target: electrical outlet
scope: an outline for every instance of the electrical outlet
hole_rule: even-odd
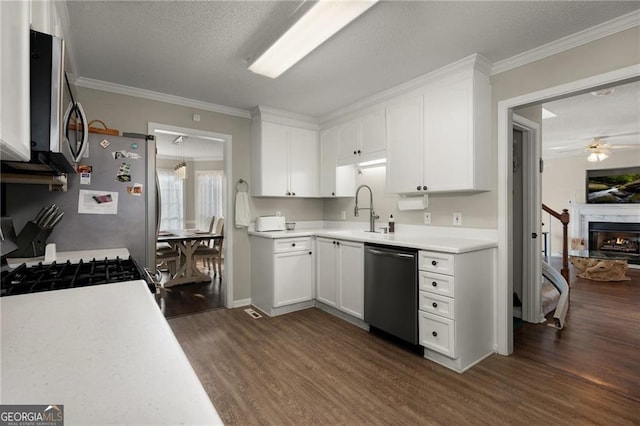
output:
[[[424,225],[431,224],[431,213],[429,212],[424,212]]]
[[[341,214],[341,218],[342,220],[346,220],[346,211],[342,211]]]
[[[281,211],[276,211],[276,216],[280,217],[281,215]]]
[[[453,225],[460,226],[458,225],[462,225],[462,213],[460,212],[454,212],[453,215]]]

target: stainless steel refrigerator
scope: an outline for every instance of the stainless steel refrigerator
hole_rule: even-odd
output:
[[[34,219],[42,207],[54,204],[65,214],[47,239],[47,243],[55,243],[57,252],[125,247],[140,264],[153,270],[155,266],[156,220],[156,145],[153,136],[134,134],[115,136],[89,133],[88,156],[79,159],[79,174],[68,174],[67,192],[50,192],[48,185],[28,184],[6,184],[5,204],[7,216],[11,216],[17,233],[29,221]]]

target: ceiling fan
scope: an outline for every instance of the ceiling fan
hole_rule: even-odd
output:
[[[636,138],[629,139],[629,136],[634,136],[640,134],[637,132],[624,133],[598,136],[593,138],[588,144],[580,146],[573,145],[563,146],[557,146],[550,148],[551,151],[559,153],[583,150],[583,151],[588,153],[587,160],[590,162],[596,162],[605,160],[612,154],[613,149],[625,149],[640,148],[640,139]],[[630,144],[610,143],[604,141],[611,139],[620,139],[624,138],[623,140],[633,142]]]
[[[612,148],[610,144],[606,143],[602,143],[600,137],[595,137],[591,143],[586,146],[585,151],[590,152],[586,160],[590,162],[595,162],[602,161],[608,158],[611,154],[610,149]]]

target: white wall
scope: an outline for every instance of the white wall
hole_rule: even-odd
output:
[[[546,205],[559,212],[566,208],[570,211],[574,204],[584,204],[586,200],[586,170],[592,170],[636,166],[640,165],[640,150],[614,150],[611,156],[602,162],[591,163],[586,160],[587,152],[584,155],[545,160],[545,167],[542,176],[542,193],[543,201]],[[562,227],[559,221],[550,219],[550,240],[552,255],[560,255],[562,248]],[[572,237],[576,238],[581,236],[569,234],[569,244]]]

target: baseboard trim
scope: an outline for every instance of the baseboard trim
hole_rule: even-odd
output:
[[[235,308],[247,306],[251,305],[251,298],[245,298],[247,299],[234,300],[233,304],[233,308]]]

